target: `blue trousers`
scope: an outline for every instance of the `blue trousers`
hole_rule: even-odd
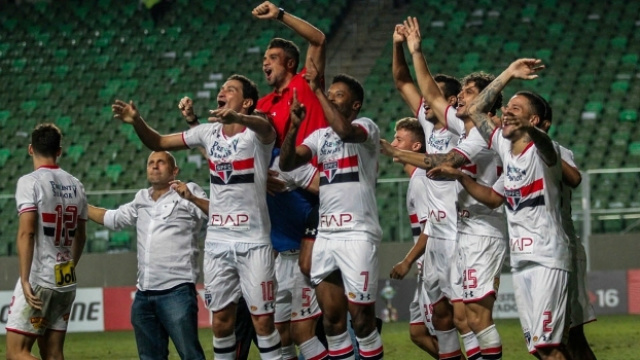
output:
[[[186,283],[168,290],[158,291],[137,291],[131,310],[131,320],[134,330],[140,360],[149,360],[168,359],[168,340],[171,338],[182,360],[205,360],[205,355],[198,337],[198,318],[197,293],[194,284]]]

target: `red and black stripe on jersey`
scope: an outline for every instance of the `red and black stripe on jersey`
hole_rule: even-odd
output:
[[[410,217],[410,221],[412,233],[413,236],[418,236],[421,234],[421,230],[420,223],[416,214],[410,214],[409,217]]]
[[[210,180],[212,184],[219,185],[225,185],[247,183],[254,183],[254,158],[250,158],[246,159],[220,163],[214,163],[209,160],[210,174]]]
[[[544,192],[544,182],[542,178],[540,178],[527,185],[524,186],[518,189],[504,189],[506,206],[513,212],[526,207],[535,207],[545,205]]]
[[[338,183],[351,182],[359,182],[358,158],[356,154],[352,156],[331,161],[326,161],[318,165],[320,176],[320,186]]]

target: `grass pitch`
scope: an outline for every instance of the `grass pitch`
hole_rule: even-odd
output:
[[[618,316],[599,316],[598,321],[585,326],[585,332],[588,340],[598,359],[611,360],[624,360],[640,358],[640,316],[628,315]],[[65,356],[67,360],[81,359],[116,359],[120,360],[137,359],[137,354],[134,337],[131,331],[121,332],[87,333],[68,333],[65,349]],[[384,324],[382,334],[386,358],[408,360],[430,358],[410,342],[407,322]],[[503,342],[503,358],[508,360],[513,359],[535,359],[527,353],[518,320],[497,320],[496,323]],[[205,350],[207,359],[213,359],[212,340],[212,334],[210,329],[201,329],[199,333],[200,340]],[[0,358],[6,358],[5,337],[0,335]],[[180,359],[171,344],[170,351],[170,359]],[[253,346],[250,359],[260,359],[257,350]],[[37,345],[33,353],[38,356]]]

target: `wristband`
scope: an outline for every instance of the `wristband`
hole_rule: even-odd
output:
[[[282,21],[283,17],[285,13],[285,10],[283,8],[279,8],[279,13],[278,11],[277,19],[278,21]]]

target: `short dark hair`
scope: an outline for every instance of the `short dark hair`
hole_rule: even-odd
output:
[[[462,85],[459,80],[454,77],[448,75],[442,74],[438,74],[434,78],[437,84],[440,82],[444,83],[444,94],[445,98],[449,98],[451,96],[456,96],[460,93]]]
[[[252,114],[256,108],[259,96],[257,85],[251,80],[245,76],[237,74],[233,74],[226,81],[232,80],[236,80],[242,82],[243,99],[249,99],[253,100],[253,104],[249,109],[248,113]]]
[[[337,74],[333,79],[332,84],[340,82],[346,84],[355,100],[360,102],[362,104],[364,100],[364,91],[363,87],[359,81],[355,78],[349,75],[343,74]]]
[[[489,74],[481,71],[472,73],[466,76],[462,80],[462,84],[465,85],[470,84],[468,83],[473,82],[477,88],[481,91],[485,88],[495,79],[495,75]],[[498,95],[493,105],[489,111],[490,112],[495,115],[500,108],[502,107],[503,103],[503,95],[502,90]]]
[[[286,56],[294,60],[294,72],[297,72],[300,56],[300,51],[297,45],[294,43],[292,41],[280,38],[274,38],[268,43],[267,49],[277,48],[281,48],[285,52]]]
[[[539,116],[541,120],[549,120],[545,118],[547,109],[547,107],[545,104],[545,100],[538,94],[534,92],[527,90],[522,90],[517,92],[514,96],[522,96],[527,98],[529,102],[530,108],[533,114]]]
[[[51,123],[44,123],[37,125],[31,134],[31,145],[34,152],[39,155],[46,157],[57,157],[59,149],[61,148],[62,134],[59,128],[55,125]]]
[[[420,152],[424,152],[426,147],[426,142],[425,144],[426,139],[423,128],[420,123],[416,118],[412,117],[406,117],[400,119],[396,121],[395,126],[395,131],[403,129],[409,132],[411,132],[416,140],[421,143],[421,147]]]
[[[552,108],[549,103],[542,95],[536,93],[532,93],[538,96],[540,101],[543,103],[544,107],[544,111],[543,115],[540,116],[542,122],[543,121],[547,121],[551,124],[553,120],[553,115]]]

